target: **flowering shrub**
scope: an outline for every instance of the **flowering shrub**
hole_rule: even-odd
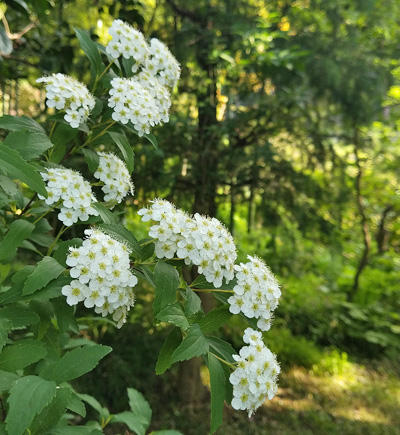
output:
[[[122,328],[134,308],[136,291],[140,291],[139,281],[146,281],[154,290],[153,310],[155,321],[170,323],[173,328],[160,352],[156,368],[156,374],[161,374],[175,363],[203,355],[210,372],[211,402],[211,434],[221,425],[224,400],[251,415],[267,399],[276,394],[279,366],[275,357],[264,344],[261,331],[268,330],[281,293],[276,278],[261,259],[249,256],[249,263],[235,265],[237,257],[235,243],[229,231],[217,219],[197,214],[192,216],[163,199],[155,199],[138,211],[143,221],[154,221],[149,227],[149,239],[139,240],[121,224],[119,216],[110,211],[134,190],[130,175],[133,170],[133,151],[126,135],[127,130],[145,138],[157,149],[156,137],[149,131],[156,125],[169,120],[170,94],[180,76],[180,65],[161,41],[152,38],[149,45],[141,33],[118,19],[110,28],[111,42],[101,51],[85,31],[77,30],[77,36],[91,64],[91,91],[73,78],[58,74],[38,79],[45,87],[48,107],[56,111],[50,133],[31,118],[6,116],[0,118],[0,128],[12,131],[0,147],[0,167],[1,179],[0,204],[1,224],[0,261],[9,272],[0,285],[0,385],[5,422],[0,424],[1,431],[12,435],[33,434],[67,434],[71,411],[82,419],[86,416],[85,403],[95,408],[101,415],[98,424],[89,423],[79,428],[81,434],[99,434],[107,424],[124,423],[136,434],[143,435],[150,423],[151,411],[143,396],[132,388],[128,389],[131,410],[111,416],[94,398],[74,390],[69,382],[91,371],[112,349],[89,341],[85,346],[77,336],[80,329],[75,317],[75,306],[80,303],[104,317],[117,328]],[[228,321],[233,314],[242,314],[250,324],[242,339],[246,345],[236,355],[228,343],[211,335]],[[29,249],[38,260],[36,265],[27,265],[16,271],[9,263],[23,249]],[[205,315],[198,292],[212,293],[222,304]],[[85,225],[84,238],[63,239],[68,229],[76,224]],[[191,283],[183,279],[182,266],[195,266],[199,276]],[[84,158],[88,168],[83,176],[73,168],[72,156]],[[91,186],[101,186],[102,194],[94,196]],[[108,151],[113,145],[118,154],[104,151],[105,143]],[[233,395],[224,387],[232,383]]]

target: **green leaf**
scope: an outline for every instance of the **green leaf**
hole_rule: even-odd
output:
[[[116,216],[102,204],[98,202],[94,202],[96,203],[92,203],[92,207],[98,212],[100,217],[105,224],[118,224]]]
[[[161,430],[159,431],[154,431],[149,434],[150,435],[184,435],[180,432],[175,430]]]
[[[210,347],[211,351],[228,362],[230,363],[234,363],[235,361],[232,356],[233,355],[237,353],[232,347],[229,343],[217,337],[213,337],[207,336],[206,339]]]
[[[149,403],[145,399],[141,393],[135,389],[131,388],[127,388],[127,392],[129,400],[129,405],[132,411],[135,415],[143,417],[148,424],[147,426],[150,424],[152,413]]]
[[[130,231],[120,224],[116,224],[112,223],[113,224],[101,224],[97,226],[107,234],[119,241],[127,245],[127,247],[131,249],[136,255],[140,257],[141,253],[141,249],[139,243],[135,237]]]
[[[178,347],[182,341],[182,335],[179,329],[174,327],[169,334],[166,339],[163,345],[158,358],[156,365],[156,374],[159,375],[165,372],[172,364],[171,357],[173,353]]]
[[[74,391],[71,390],[72,392],[70,399],[67,406],[68,409],[84,418],[86,417],[86,408],[83,402]]]
[[[33,132],[37,132],[46,135],[46,132],[37,122],[30,118],[25,116],[18,117],[18,116],[5,115],[0,118],[0,129],[12,131],[18,131],[16,130],[26,129]]]
[[[41,371],[40,375],[46,379],[53,380],[59,384],[79,377],[93,369],[103,357],[110,353],[112,349],[108,346],[96,345],[91,346],[86,346],[78,348],[66,353],[56,364],[45,368]]]
[[[191,288],[187,287],[186,292],[186,297],[185,312],[187,316],[188,317],[189,317],[197,313],[202,310],[202,304],[201,300],[198,295],[193,292]]]
[[[66,124],[62,122],[60,122],[55,129],[53,134],[52,137],[52,141],[54,144],[56,148],[58,148],[66,144],[71,141],[78,135],[79,131],[78,129],[74,128],[73,128],[68,124]]]
[[[84,155],[90,171],[91,173],[95,173],[99,165],[99,156],[96,152],[89,149],[83,149],[82,151]]]
[[[37,376],[26,376],[16,381],[10,390],[10,394],[8,399],[9,409],[6,420],[6,426],[9,434],[18,435],[24,434],[25,430],[29,428],[34,417],[46,407],[50,403],[56,392],[56,383],[45,380]]]
[[[47,198],[47,193],[44,182],[40,174],[36,171],[34,167],[30,165],[22,158],[18,152],[4,145],[0,145],[0,167],[11,179],[18,179],[27,184],[33,191],[38,193]]]
[[[70,330],[79,335],[79,326],[75,317],[75,307],[71,306],[66,303],[65,296],[62,296],[53,300],[52,303],[57,321],[57,325],[60,332],[63,333],[67,332]]]
[[[0,393],[4,392],[9,390],[14,382],[21,377],[17,375],[16,374],[5,371],[0,370]]]
[[[60,418],[64,415],[71,396],[72,392],[69,387],[60,387],[62,388],[57,388],[55,397],[52,400],[42,411],[35,416],[30,426],[30,430],[32,435],[41,435],[47,430],[58,424]]]
[[[8,336],[9,333],[12,329],[12,325],[11,321],[7,318],[4,317],[0,317],[0,352],[3,347],[6,343]],[[3,309],[2,311],[1,309],[0,314],[1,316],[2,314]]]
[[[30,131],[26,129],[10,132],[4,141],[4,145],[6,145],[10,148],[18,152],[23,159],[28,161],[43,154],[46,150],[53,147],[53,144],[45,134]]]
[[[131,430],[137,435],[145,435],[146,430],[148,426],[146,419],[142,416],[133,414],[132,412],[124,412],[117,414],[112,417],[112,422],[121,423],[126,424],[129,428]]]
[[[38,290],[44,287],[51,281],[59,276],[65,269],[65,268],[58,263],[55,259],[51,257],[45,256],[37,265],[37,266],[33,272],[28,278],[25,283],[22,294],[25,296],[34,293]]]
[[[13,344],[6,346],[0,354],[0,370],[10,371],[14,372],[42,359],[47,353],[43,343],[30,339],[23,340],[20,340]]]
[[[139,243],[141,247],[142,254],[141,256],[141,260],[144,261],[151,257],[154,253],[155,249],[155,245],[154,243],[144,244],[146,243],[153,239],[146,238],[148,239],[143,239],[139,241]]]
[[[211,311],[203,318],[198,322],[203,333],[206,334],[218,329],[228,321],[232,315],[229,311],[229,305],[224,305]]]
[[[132,172],[134,168],[134,154],[132,148],[127,139],[125,135],[120,133],[109,131],[108,133],[109,135],[117,145],[121,152],[125,161],[129,173],[133,173]]]
[[[6,55],[7,55],[11,54],[13,50],[13,46],[12,42],[9,37],[8,37],[3,25],[0,25],[0,53]]]
[[[154,271],[155,287],[155,296],[153,306],[154,315],[156,315],[169,304],[175,302],[176,298],[176,292],[180,284],[179,275],[176,269],[172,266],[160,260],[155,267]]]
[[[40,319],[38,315],[34,312],[29,309],[19,305],[15,306],[8,306],[0,310],[0,316],[1,316],[7,319],[12,323],[12,327],[15,329],[23,328],[37,323]]]
[[[171,323],[182,329],[187,330],[190,326],[188,321],[185,315],[183,308],[181,304],[177,302],[168,305],[156,315],[156,319],[160,321],[167,322]]]
[[[19,191],[19,190],[15,182],[14,182],[9,178],[3,175],[0,175],[0,186],[4,191],[7,195],[12,197],[16,195]]]
[[[84,394],[76,393],[78,397],[79,398],[87,403],[94,409],[97,411],[102,419],[106,420],[108,419],[110,415],[108,409],[104,407],[102,407],[100,403],[93,397],[87,394]]]
[[[176,349],[172,355],[171,360],[173,362],[188,360],[188,359],[205,354],[209,349],[209,345],[198,324],[193,324],[191,326],[179,347]]]
[[[61,295],[61,290],[64,285],[68,285],[72,279],[70,276],[62,275],[56,279],[50,282],[48,285],[31,295],[24,296],[22,300],[41,301],[46,301],[52,299]]]
[[[225,384],[226,380],[225,373],[220,361],[211,353],[208,353],[208,365],[210,376],[211,402],[211,426],[210,433],[215,433],[218,428],[222,425],[223,417],[223,408],[225,392]]]
[[[144,134],[143,137],[145,137],[153,146],[157,151],[159,149],[158,142],[154,134],[150,133],[148,134]]]
[[[23,219],[19,219],[11,223],[9,230],[5,235],[3,239],[0,243],[0,262],[8,263],[12,260],[16,253],[18,247],[20,247],[22,243],[25,239],[29,237],[35,227],[33,224],[28,221]]]
[[[83,426],[67,426],[63,425],[63,426],[59,425],[61,426],[52,427],[50,431],[46,431],[44,435],[90,435],[103,434],[103,432],[96,432],[91,428]]]
[[[90,61],[93,78],[94,78],[99,74],[102,67],[102,62],[100,54],[96,44],[92,40],[87,32],[83,30],[74,28],[74,30],[79,41],[82,49]]]

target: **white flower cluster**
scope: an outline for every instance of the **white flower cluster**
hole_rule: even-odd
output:
[[[80,301],[84,302],[85,307],[90,308],[95,307],[95,312],[102,315],[113,314],[113,318],[119,328],[125,323],[128,310],[134,306],[135,298],[133,288],[139,280],[130,272],[129,250],[124,244],[96,229],[89,229],[84,231],[87,236],[80,248],[71,248],[66,262],[71,268],[69,272],[74,281],[62,288],[62,294],[66,296],[68,305],[77,305]]]
[[[45,203],[49,205],[57,204],[57,208],[61,208],[57,218],[66,226],[70,226],[79,220],[84,221],[88,220],[90,214],[97,216],[98,212],[92,207],[92,203],[97,202],[93,194],[91,188],[90,183],[86,180],[77,172],[69,169],[61,168],[50,168],[47,172],[41,173],[41,175],[46,184],[46,188],[48,195],[47,199],[38,194],[39,199],[45,199]]]
[[[261,332],[248,328],[244,332],[243,342],[250,344],[241,348],[238,355],[232,355],[237,363],[237,367],[230,376],[230,382],[233,386],[233,398],[231,403],[234,409],[239,410],[247,410],[249,417],[253,414],[258,407],[262,405],[266,398],[270,400],[274,397],[277,391],[277,377],[280,372],[280,367],[275,356],[265,345],[263,341]]]
[[[147,90],[143,88],[137,80],[124,78],[114,78],[111,82],[112,87],[110,91],[111,96],[108,101],[109,107],[114,108],[112,118],[116,121],[126,124],[131,121],[137,131],[139,136],[150,133],[150,127],[160,123],[161,119],[160,113],[155,101]]]
[[[114,20],[114,21],[109,29],[109,33],[112,37],[112,41],[107,44],[106,49],[107,53],[114,59],[118,59],[122,55],[125,59],[133,58],[135,62],[133,68],[133,72],[136,72],[139,67],[144,64],[149,54],[149,47],[142,33],[120,19]]]
[[[258,318],[257,327],[264,331],[269,330],[271,325],[272,313],[278,305],[278,300],[281,294],[278,282],[266,264],[260,258],[248,256],[249,262],[234,266],[236,271],[237,284],[233,289],[234,295],[229,298],[230,310],[233,314],[243,313],[247,318]]]
[[[133,195],[134,191],[134,187],[128,170],[124,162],[118,157],[112,153],[98,152],[99,158],[99,166],[93,176],[104,183],[102,190],[105,194],[104,201],[109,201],[119,203],[129,192]]]
[[[73,78],[60,73],[49,76],[40,78],[35,81],[45,83],[47,102],[46,101],[47,106],[51,108],[55,107],[56,109],[65,111],[64,119],[74,128],[78,128],[81,123],[87,120],[88,116],[95,106],[95,98],[90,93],[85,85]]]
[[[142,208],[138,213],[144,221],[153,220],[159,223],[150,227],[149,236],[155,238],[155,252],[158,258],[172,258],[176,255],[184,260],[187,265],[193,264],[198,266],[199,273],[203,274],[208,282],[212,283],[216,288],[221,287],[224,278],[228,282],[234,278],[233,266],[237,256],[233,238],[226,228],[216,219],[196,214],[192,217],[169,202],[161,199],[154,199],[150,208]]]
[[[148,70],[143,70],[138,74],[137,79],[144,89],[146,89],[154,99],[156,105],[160,113],[161,121],[165,122],[169,122],[169,109],[171,105],[171,97],[169,92],[167,88],[160,83]]]
[[[166,45],[154,37],[150,42],[150,46],[149,50],[151,55],[146,62],[146,68],[154,75],[156,75],[157,79],[164,85],[168,86],[173,89],[175,87],[180,75],[180,66],[177,60],[171,53]]]

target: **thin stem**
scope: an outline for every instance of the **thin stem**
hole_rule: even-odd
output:
[[[17,218],[18,219],[22,217],[22,215],[24,215],[30,207],[30,206],[37,196],[37,194],[36,192],[34,196],[33,196],[22,210],[20,214]]]
[[[63,225],[60,230],[52,244],[50,246],[47,253],[47,256],[49,256],[53,250],[62,234],[70,227]]]
[[[113,65],[114,61],[111,61],[107,67],[105,69],[100,76],[96,77],[93,87],[92,92],[93,94],[96,88],[98,83],[104,75],[109,69],[112,65]]]
[[[88,139],[79,149],[83,148],[83,147],[91,142],[92,142],[105,134],[107,130],[113,126],[116,122],[117,121],[112,121],[105,129],[92,139]]]
[[[198,292],[208,292],[206,293],[213,292],[217,292],[230,293],[234,293],[234,291],[233,290],[229,290],[211,289],[198,289],[192,288],[193,291]]]
[[[143,246],[149,245],[148,244],[152,243],[157,239],[152,239],[148,241],[143,243],[144,244],[140,244],[141,248]]]
[[[231,367],[237,368],[236,367],[236,365],[232,363],[230,363],[223,359],[219,357],[215,354],[211,352],[209,353],[212,354],[214,356],[223,363]]]
[[[51,129],[49,136],[50,140],[51,139],[55,129],[57,123],[55,120],[54,122]]]
[[[44,213],[38,218],[33,222],[34,225],[49,213],[55,209],[57,207],[58,203],[56,204]]]

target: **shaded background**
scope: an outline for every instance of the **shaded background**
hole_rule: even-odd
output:
[[[225,409],[225,423],[218,434],[400,434],[400,260],[399,119],[400,87],[400,3],[395,0],[268,0],[197,0],[89,1],[14,0],[0,3],[0,87],[0,114],[29,115],[43,121],[46,111],[43,92],[34,83],[41,75],[61,72],[88,81],[90,65],[80,49],[72,28],[89,29],[93,39],[106,43],[108,28],[117,17],[141,29],[147,38],[157,37],[167,44],[182,66],[182,76],[174,93],[170,123],[154,130],[160,145],[158,152],[135,136],[130,137],[135,154],[135,197],[127,202],[127,226],[145,237],[147,226],[139,222],[136,211],[157,195],[165,197],[184,209],[217,217],[229,227],[237,242],[240,262],[255,253],[264,259],[282,283],[282,298],[272,329],[263,336],[267,344],[277,355],[283,366],[278,396],[255,413],[249,424],[246,414]],[[127,407],[126,386],[139,389],[153,406],[153,428],[175,427],[187,435],[205,435],[209,427],[207,371],[200,366],[201,378],[196,379],[190,368],[175,367],[160,378],[153,373],[157,356],[167,332],[163,325],[153,326],[150,289],[142,287],[130,323],[120,331],[91,321],[84,333],[114,348],[114,353],[78,385],[116,412]],[[237,350],[242,346],[240,338],[244,325],[239,318],[220,335],[231,341]]]

